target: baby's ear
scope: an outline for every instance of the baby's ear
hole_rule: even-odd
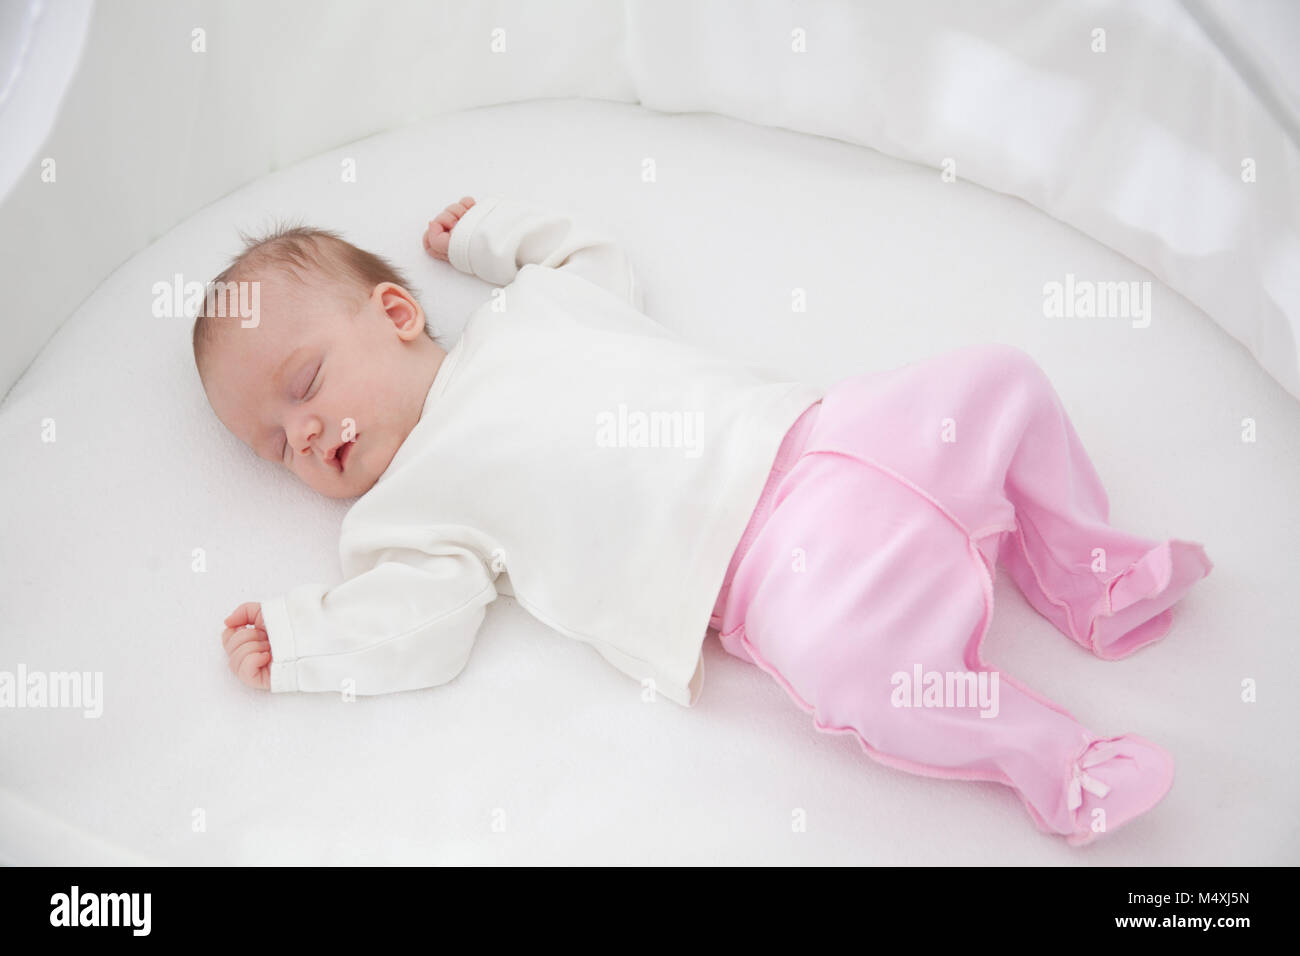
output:
[[[400,338],[408,342],[424,332],[425,317],[421,306],[411,293],[402,287],[392,282],[385,282],[377,285],[372,294],[377,301],[381,310],[393,324]]]

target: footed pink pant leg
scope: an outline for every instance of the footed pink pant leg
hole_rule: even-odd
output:
[[[1165,751],[1134,735],[1102,739],[1084,728],[1067,711],[981,661],[980,646],[992,615],[992,562],[1000,554],[1031,601],[1069,635],[1122,637],[1160,614],[1210,566],[1197,545],[1168,549],[1109,528],[1101,486],[1047,380],[1032,362],[1011,348],[964,349],[915,366],[840,382],[792,428],[719,597],[714,620],[725,648],[769,672],[825,731],[855,734],[867,753],[884,763],[928,776],[999,781],[1014,789],[1040,828],[1083,843],[1128,821],[1163,798],[1172,781],[1172,762]],[[1094,570],[1096,546],[1118,562],[1119,572]],[[1152,639],[1150,628],[1129,641],[1128,651]],[[1169,555],[1169,572],[1149,555]],[[1133,588],[1141,566],[1153,572]]]
[[[868,458],[931,493],[966,528],[990,564],[1000,561],[1031,605],[1077,643],[1103,658],[1121,658],[1165,635],[1173,618],[1168,609],[1213,568],[1200,545],[1175,539],[1159,543],[1109,526],[1107,494],[1050,381],[1029,355],[1013,347],[996,345],[962,348],[897,370],[848,380],[827,396],[813,444]]]

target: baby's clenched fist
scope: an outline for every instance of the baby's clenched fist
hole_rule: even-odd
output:
[[[433,220],[429,222],[423,241],[424,247],[431,256],[443,261],[447,261],[451,232],[455,225],[476,202],[472,197],[464,197],[457,203],[451,204]]]
[[[242,682],[255,689],[270,690],[270,665],[272,660],[269,639],[265,629],[260,602],[247,602],[230,614],[224,621],[226,625],[222,640],[227,655],[230,668]]]

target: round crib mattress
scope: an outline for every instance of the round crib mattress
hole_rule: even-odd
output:
[[[1296,864],[1298,698],[1267,679],[1293,663],[1300,624],[1294,545],[1300,538],[1300,416],[1292,399],[1216,324],[1136,265],[1024,203],[846,143],[700,114],[670,116],[607,101],[540,101],[452,114],[365,140],[269,175],[204,208],[123,264],[65,323],[0,407],[4,471],[0,672],[88,672],[102,679],[100,712],[15,706],[0,713],[0,861],[14,863],[735,863]],[[587,648],[551,632],[506,597],[491,609],[467,669],[445,687],[345,702],[333,695],[272,695],[244,688],[226,668],[221,619],[239,603],[310,581],[338,582],[337,532],[348,503],[319,498],[229,436],[207,406],[190,356],[190,319],[158,306],[161,287],[211,278],[238,248],[238,233],[291,219],[337,230],[407,269],[437,332],[449,344],[490,287],[424,255],[419,241],[426,221],[461,195],[510,194],[571,210],[622,239],[640,273],[649,314],[691,342],[821,384],[977,342],[1012,342],[1034,355],[1053,379],[1110,492],[1113,522],[1143,535],[1202,541],[1217,568],[1177,609],[1170,636],[1122,663],[1098,661],[1060,636],[1001,578],[985,656],[1105,735],[1136,731],[1174,753],[1178,779],[1158,809],[1084,851],[1037,832],[1008,788],[915,777],[871,762],[851,738],[822,735],[767,675],[705,642],[705,692],[696,708],[642,701],[638,688]],[[1150,294],[1148,318],[1046,315],[1051,289],[1079,282],[1133,282]]]

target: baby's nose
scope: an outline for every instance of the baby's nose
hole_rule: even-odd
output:
[[[321,429],[317,423],[313,422],[308,425],[300,434],[295,446],[299,455],[311,455],[314,450],[314,442],[320,436]]]

